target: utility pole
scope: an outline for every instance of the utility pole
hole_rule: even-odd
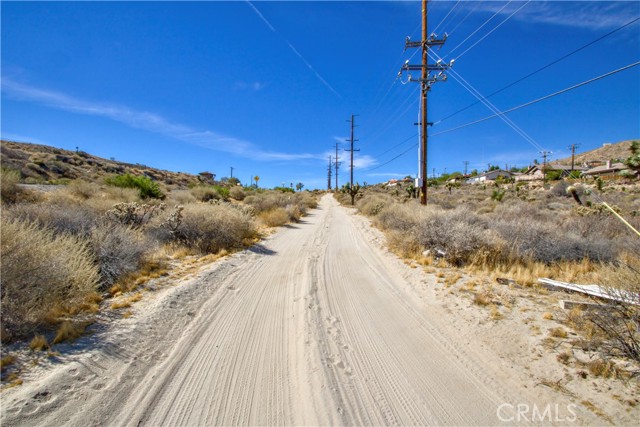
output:
[[[355,116],[351,114],[351,136],[349,140],[346,141],[350,141],[350,149],[345,149],[345,151],[350,152],[350,188],[353,188],[353,159],[354,151],[361,151],[358,149],[354,150],[354,142],[359,140],[355,139],[354,138],[354,120]]]
[[[547,158],[549,154],[552,154],[552,152],[543,150],[543,151],[539,152],[542,154],[543,158],[543,183],[546,184],[547,180],[546,181],[547,165]]]
[[[468,169],[469,161],[464,160],[466,161],[462,162],[464,163],[464,174],[466,177]]]
[[[418,177],[416,180],[416,187],[421,188],[421,204],[427,205],[427,161],[428,127],[429,125],[427,108],[428,106],[427,95],[433,83],[440,81],[446,81],[446,76],[445,72],[453,65],[454,59],[447,64],[440,60],[433,64],[428,64],[428,57],[429,49],[434,46],[441,46],[446,42],[447,35],[440,39],[434,34],[428,36],[427,25],[427,0],[422,0],[422,39],[418,42],[412,42],[408,36],[405,43],[405,48],[421,47],[422,51],[422,63],[418,65],[410,65],[406,61],[398,75],[401,76],[404,70],[408,72],[417,70],[421,70],[421,79],[414,80],[409,73],[409,81],[418,81],[421,83],[421,137],[419,153],[419,166]]]
[[[328,190],[331,191],[332,187],[332,157],[330,154],[329,158],[328,171]]]
[[[339,143],[336,143],[336,153],[334,165],[335,165],[335,191],[337,192],[339,188],[338,183],[338,169],[341,162],[339,162],[338,151],[338,147]]]
[[[574,170],[575,156],[575,149],[580,145],[578,144],[571,144],[570,148],[572,152],[571,165],[571,172],[575,171]]]
[[[233,173],[234,167],[230,167],[230,178],[233,178]]]

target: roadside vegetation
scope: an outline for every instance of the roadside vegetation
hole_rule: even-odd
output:
[[[166,275],[174,261],[186,257],[197,259],[228,254],[256,243],[268,228],[298,221],[317,204],[317,196],[309,192],[286,192],[243,187],[229,183],[172,185],[128,173],[107,175],[94,182],[76,178],[48,192],[23,186],[25,177],[16,169],[2,169],[0,178],[2,182],[1,240],[2,344],[31,341],[33,351],[51,350],[51,345],[77,338],[101,311],[127,308],[142,297],[139,287],[151,279]],[[3,353],[3,381],[16,360]]]
[[[603,285],[614,295],[631,295],[635,302],[612,303],[595,302],[599,309],[579,311],[579,322],[575,313],[572,321],[566,323],[581,337],[575,344],[596,350],[607,364],[610,358],[623,357],[640,361],[640,304],[640,242],[640,238],[605,207],[603,202],[607,203],[636,229],[640,229],[640,183],[632,178],[608,182],[557,179],[547,184],[526,184],[504,181],[483,185],[443,183],[429,187],[429,203],[426,207],[419,204],[410,182],[366,187],[357,197],[356,208],[362,214],[369,217],[374,225],[385,233],[390,249],[411,263],[426,266],[436,265],[477,277],[508,278],[509,282],[537,290],[538,278],[547,277],[566,282]],[[501,318],[498,309],[506,306],[503,301],[493,304],[493,298],[486,288],[467,286],[474,295],[473,304],[490,307],[494,321]],[[334,195],[343,205],[351,205],[350,195],[345,191]]]

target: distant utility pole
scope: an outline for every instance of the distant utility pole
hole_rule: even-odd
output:
[[[422,39],[418,42],[412,42],[408,36],[405,43],[405,50],[408,48],[421,47],[422,51],[422,63],[418,65],[410,65],[406,61],[398,75],[401,76],[404,70],[408,72],[417,70],[421,70],[421,78],[417,80],[413,80],[411,74],[409,74],[409,81],[417,81],[421,82],[421,136],[419,156],[419,166],[418,177],[415,185],[421,189],[421,204],[427,205],[427,151],[428,135],[427,131],[429,124],[427,110],[427,94],[433,83],[440,81],[446,81],[446,76],[445,72],[453,65],[454,59],[447,64],[440,60],[433,64],[428,64],[428,57],[429,49],[434,46],[441,46],[446,42],[447,35],[440,39],[434,34],[428,36],[427,23],[427,0],[422,0]]]
[[[543,183],[546,184],[547,178],[546,180],[547,168],[547,159],[548,155],[552,154],[552,152],[543,150],[543,151],[539,152],[542,154],[543,158]]]
[[[331,191],[332,187],[332,157],[330,154],[329,158],[328,171],[328,190]]]
[[[469,161],[465,161],[467,160],[463,161],[464,165],[464,174],[466,177],[468,169]]]
[[[234,167],[230,167],[230,178],[233,178],[233,173]]]
[[[334,165],[335,165],[335,191],[337,192],[339,188],[338,183],[338,169],[341,162],[339,162],[338,151],[338,147],[339,143],[336,143],[336,153]]]
[[[345,149],[345,151],[350,152],[350,187],[353,188],[353,159],[354,151],[359,151],[361,150],[357,149],[354,150],[354,142],[359,140],[355,139],[354,138],[354,126],[355,128],[354,120],[355,116],[351,114],[351,120],[350,118],[351,126],[351,136],[349,140],[346,141],[350,141],[350,149]]]
[[[575,150],[578,146],[579,148],[579,144],[571,144],[570,148],[572,152],[571,168],[571,172],[575,171],[574,170],[575,156]]]

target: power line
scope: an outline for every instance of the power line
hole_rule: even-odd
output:
[[[553,97],[602,79],[617,73],[639,65],[640,65],[640,61],[639,61],[621,68],[583,82],[562,90],[542,97],[510,109],[502,111],[490,116],[453,128],[432,134],[432,136],[438,135],[450,132],[479,123],[483,122],[492,118],[500,116],[534,104]]]
[[[464,23],[473,12],[477,9],[480,2],[474,2],[475,4],[474,8],[470,9],[466,16],[449,32],[448,31],[449,36],[452,36],[457,29]]]
[[[499,89],[486,96],[485,99],[489,98],[521,82],[567,58],[615,33],[640,20],[640,16],[631,21],[614,30],[613,30],[582,46],[550,62],[542,67]],[[434,124],[438,124],[476,105],[482,101],[479,100],[435,122]]]
[[[438,29],[446,20],[450,15],[457,7],[460,4],[461,0],[458,0],[455,4],[440,22],[432,31],[432,33],[436,33]]]
[[[461,46],[470,38],[474,35],[487,24],[496,16],[510,4],[513,0],[511,0],[500,9],[493,15],[482,24],[473,32],[468,36],[460,43],[451,50],[445,57],[451,54]]]
[[[460,54],[458,55],[456,59],[459,59],[478,44],[495,31],[525,6],[530,3],[531,0],[529,0],[521,6],[505,19],[471,46],[464,51]]]
[[[418,147],[419,143],[415,143],[405,151],[391,159],[384,163],[371,168],[365,169],[365,171],[372,171],[380,168],[384,166],[401,157],[417,147]]]

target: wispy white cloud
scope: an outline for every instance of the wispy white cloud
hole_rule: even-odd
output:
[[[377,160],[373,157],[369,155],[363,155],[355,154],[354,157],[354,169],[365,169],[373,166],[377,164]]]
[[[528,23],[541,24],[550,24],[560,26],[587,28],[594,30],[600,30],[613,28],[623,25],[638,16],[636,2],[584,1],[567,2],[563,1],[533,1],[514,15],[513,19]],[[477,12],[495,13],[504,6],[504,2],[481,1],[483,2],[469,2],[468,7],[474,7]],[[513,4],[501,11],[501,15],[510,15],[516,8],[520,7],[520,2],[514,0]]]
[[[241,139],[208,130],[200,130],[181,124],[172,122],[157,114],[145,111],[139,111],[120,105],[91,102],[83,100],[58,92],[39,88],[16,82],[4,76],[1,85],[3,94],[19,100],[33,102],[53,108],[70,112],[107,118],[127,125],[133,128],[140,129],[159,134],[189,143],[198,146],[214,150],[229,153],[259,161],[290,161],[321,158],[317,155],[306,153],[285,153],[273,151],[266,151],[252,143]]]
[[[342,96],[329,84],[309,62],[293,45],[290,41],[276,30],[273,26],[266,18],[255,6],[250,0],[246,0],[246,2],[271,31],[275,34],[282,38],[282,39],[288,46],[292,51],[307,67],[315,76],[319,81],[339,98],[342,99]]]

